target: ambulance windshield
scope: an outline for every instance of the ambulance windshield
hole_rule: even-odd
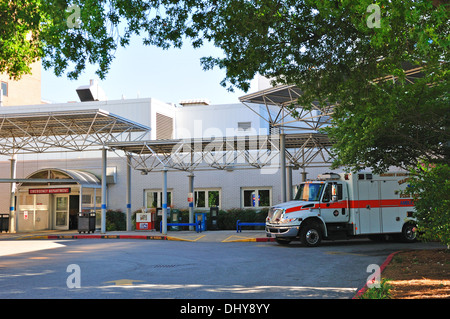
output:
[[[295,200],[310,201],[319,201],[322,191],[325,185],[324,183],[316,184],[311,183],[307,183],[305,184],[301,184],[296,195]]]

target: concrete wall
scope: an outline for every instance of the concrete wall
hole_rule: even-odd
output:
[[[41,103],[41,62],[37,61],[31,65],[32,74],[23,75],[20,80],[16,80],[10,79],[8,75],[4,73],[0,75],[0,81],[7,83],[8,89],[7,96],[3,96],[3,102],[2,106],[28,105]]]

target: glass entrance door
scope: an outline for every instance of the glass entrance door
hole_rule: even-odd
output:
[[[55,219],[54,228],[57,229],[68,229],[69,213],[69,196],[67,195],[56,195],[55,198]]]

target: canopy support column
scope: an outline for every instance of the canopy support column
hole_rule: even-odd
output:
[[[126,227],[127,231],[131,231],[132,229],[131,214],[132,216],[131,207],[131,161],[132,157],[129,153],[127,156],[127,162],[126,189],[127,187],[126,194]]]
[[[293,200],[293,193],[292,176],[292,167],[290,164],[287,168],[287,200],[289,201]]]
[[[192,173],[188,175],[189,179],[189,194],[192,194],[192,201],[189,202],[189,223],[194,223],[194,198],[195,200],[194,191],[194,174]],[[189,226],[190,231],[191,230],[194,230],[193,226]]]
[[[10,199],[9,216],[9,221],[10,223],[9,228],[9,232],[12,233],[16,233],[16,216],[15,211],[16,213],[15,200],[16,186],[16,182],[12,182],[11,185]],[[17,164],[16,155],[13,155],[10,160],[10,171],[11,179],[15,179],[16,177]]]
[[[106,233],[106,209],[107,203],[106,199],[107,195],[107,183],[106,185],[107,177],[107,149],[103,147],[102,152],[102,173],[101,188],[102,192],[101,199],[101,232],[102,234]]]
[[[285,140],[285,136],[284,132],[280,134],[280,158],[281,178],[281,202],[285,202],[287,201],[286,190],[286,153]]]
[[[167,235],[167,171],[168,171],[166,167],[165,166],[162,172],[163,174],[163,187],[162,198],[162,210],[163,214],[162,219],[162,231],[163,235]]]

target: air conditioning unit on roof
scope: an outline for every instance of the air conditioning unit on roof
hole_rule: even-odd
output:
[[[98,85],[98,82],[94,80],[90,80],[90,84],[78,87],[76,90],[81,102],[96,101],[105,101],[107,100],[106,95],[102,88]]]

